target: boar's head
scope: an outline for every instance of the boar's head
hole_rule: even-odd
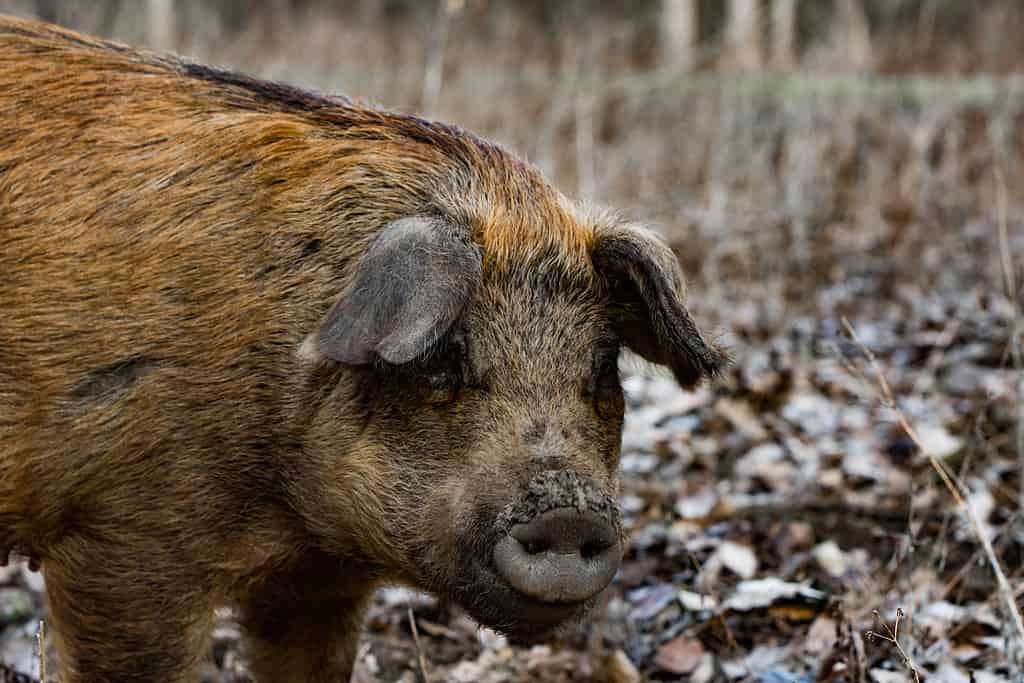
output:
[[[671,251],[647,231],[610,220],[582,229],[576,246],[498,243],[448,218],[422,216],[394,220],[373,241],[315,337],[321,369],[337,376],[312,422],[306,449],[318,475],[301,494],[312,501],[314,525],[359,563],[382,581],[401,581],[457,601],[481,622],[520,640],[535,640],[580,617],[613,577],[622,559],[623,537],[615,498],[624,404],[617,361],[624,347],[671,370],[682,385],[690,387],[719,370],[725,356],[702,338],[682,302],[682,273]]]

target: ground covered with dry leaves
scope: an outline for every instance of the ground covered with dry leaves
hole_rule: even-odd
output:
[[[1019,401],[1011,338],[1016,309],[1005,297],[982,288],[932,292],[865,279],[846,280],[815,293],[810,315],[793,317],[781,332],[765,332],[765,311],[754,305],[731,312],[729,341],[737,361],[724,380],[693,393],[682,393],[667,377],[631,367],[624,378],[629,408],[623,443],[621,505],[631,536],[626,560],[600,608],[576,632],[557,642],[525,649],[511,647],[499,635],[481,629],[457,608],[399,588],[382,591],[369,617],[356,681],[449,681],[467,683],[670,680],[775,683],[893,683],[915,679],[953,683],[998,683],[1024,680],[1017,637],[985,552],[927,456],[931,454],[961,485],[1020,601],[1024,526],[1020,518]],[[0,660],[24,672],[36,673],[36,628],[43,613],[39,577],[17,564],[0,573]],[[207,681],[247,681],[237,630],[227,614],[215,634]],[[924,453],[899,423],[901,413],[916,431]],[[881,390],[877,370],[886,378],[896,405]]]
[[[538,50],[536,25],[509,10],[495,15],[496,34],[453,23],[443,90],[433,114],[508,143],[571,193],[589,195],[662,227],[691,279],[689,303],[701,324],[720,333],[736,362],[721,380],[694,393],[682,393],[666,377],[629,363],[623,372],[629,412],[623,441],[621,505],[630,540],[623,567],[592,617],[561,641],[520,649],[472,622],[459,608],[398,588],[381,591],[368,618],[355,681],[364,682],[536,683],[670,681],[701,683],[897,683],[1019,683],[1024,680],[1024,638],[1015,625],[1024,601],[1024,425],[1020,302],[1024,271],[1024,85],[1018,77],[884,78],[847,73],[844,53],[801,74],[678,73],[620,65],[620,29],[601,31],[575,21],[551,35],[559,50]],[[193,56],[281,79],[401,104],[423,88],[423,49],[391,53],[428,35],[398,23],[372,27],[310,13],[309,23],[185,45]],[[17,565],[0,570],[0,662],[36,675],[36,631],[44,612],[40,577]],[[248,680],[237,627],[226,612],[214,635],[204,680],[231,683]],[[1018,34],[1002,35],[996,20],[982,34],[984,41],[1019,49]],[[595,63],[574,57],[576,39]],[[1001,590],[994,567],[1008,576]]]

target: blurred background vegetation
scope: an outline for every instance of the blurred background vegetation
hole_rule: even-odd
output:
[[[0,0],[0,11],[39,17],[126,42],[172,50],[200,60],[391,107],[447,119],[501,141],[539,165],[565,192],[613,205],[660,226],[676,246],[692,278],[699,278],[718,312],[723,298],[778,324],[781,302],[800,307],[809,288],[860,274],[911,270],[928,281],[956,286],[978,279],[999,283],[998,256],[982,223],[994,215],[998,192],[1004,192],[1012,218],[1024,196],[1024,99],[1019,75],[1024,59],[1024,5],[1017,0],[546,0],[439,0]]]

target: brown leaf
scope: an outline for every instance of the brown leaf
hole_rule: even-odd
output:
[[[835,647],[838,637],[838,628],[835,620],[826,615],[820,615],[813,622],[810,627],[804,640],[803,645],[805,650],[812,653],[829,652]]]
[[[760,441],[769,437],[767,432],[749,404],[745,401],[722,398],[715,405],[716,410],[737,429],[750,439]]]
[[[372,673],[363,665],[357,665],[352,675],[352,683],[380,683],[380,679]]]
[[[608,683],[639,683],[641,680],[639,672],[625,653],[621,650],[616,650],[615,652],[607,656],[604,663],[605,671],[605,676]]]
[[[799,623],[808,622],[818,616],[820,610],[812,606],[796,605],[779,605],[768,607],[768,614],[775,618],[782,619],[786,621]]]
[[[661,670],[677,674],[686,674],[694,671],[701,661],[704,653],[703,647],[699,641],[686,636],[680,636],[663,645],[658,651],[654,662]]]

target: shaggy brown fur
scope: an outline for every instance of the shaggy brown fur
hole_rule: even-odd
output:
[[[498,517],[540,472],[564,469],[614,494],[623,405],[615,365],[620,344],[669,367],[688,386],[715,372],[724,357],[702,340],[681,303],[681,274],[669,250],[641,230],[579,209],[508,152],[450,126],[377,110],[101,41],[43,24],[0,18],[0,555],[17,546],[42,560],[64,681],[184,681],[194,673],[216,605],[238,605],[249,635],[254,670],[261,681],[341,681],[351,670],[364,602],[380,582],[403,582],[458,599],[479,619],[515,635],[547,631],[584,608],[548,619],[499,580],[488,565]]]

